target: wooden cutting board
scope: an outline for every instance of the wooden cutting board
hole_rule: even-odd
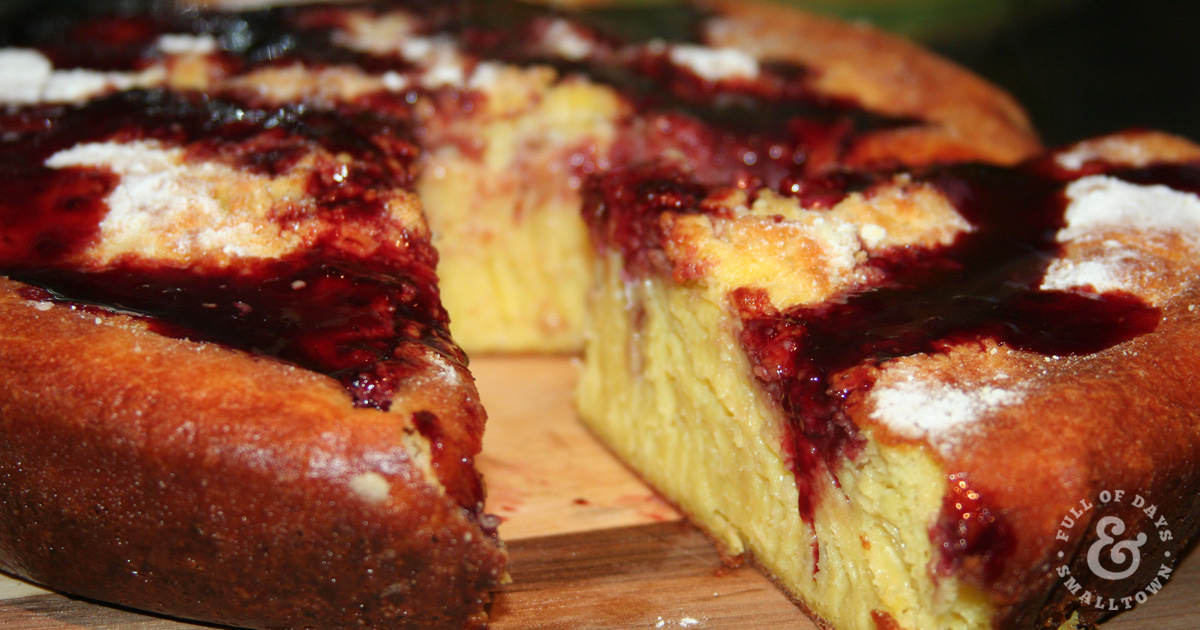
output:
[[[571,358],[477,358],[472,366],[491,417],[483,453],[478,461],[488,481],[490,510],[505,518],[500,530],[511,546],[513,583],[500,592],[493,607],[494,630],[599,630],[637,628],[702,628],[740,630],[813,630],[817,628],[764,577],[750,567],[725,568],[709,542],[611,456],[576,420],[570,400],[577,367]],[[16,630],[189,630],[202,626],[73,599],[0,574],[0,629]],[[1144,605],[1101,626],[1105,630],[1194,630],[1200,627],[1200,557],[1185,559],[1166,587]]]

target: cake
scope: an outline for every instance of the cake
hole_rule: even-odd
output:
[[[1189,381],[1200,362],[1185,351],[1200,333],[1196,312],[1195,249],[1200,240],[1200,148],[1182,139],[1146,132],[1093,139],[1011,168],[964,165],[826,176],[748,190],[701,184],[673,163],[614,169],[595,181],[585,209],[598,253],[589,340],[577,400],[583,419],[618,455],[704,529],[730,557],[750,557],[817,618],[834,628],[1077,628],[1145,600],[1168,580],[1182,545],[1194,534],[1200,430]]]
[[[72,594],[200,621],[251,627],[466,627],[485,623],[488,593],[506,579],[506,559],[474,465],[485,418],[466,363],[470,352],[579,352],[587,343],[579,411],[599,436],[734,557],[747,553],[816,616],[840,628],[1013,627],[1072,615],[1070,600],[1034,601],[1057,585],[1031,569],[1046,511],[1064,506],[1037,493],[1018,503],[980,461],[1025,465],[1012,436],[977,450],[946,442],[928,426],[964,410],[1036,409],[1033,393],[965,383],[1021,365],[1057,370],[1044,346],[979,329],[974,355],[956,325],[884,348],[868,334],[860,351],[839,350],[867,312],[907,283],[933,283],[985,257],[958,251],[964,241],[993,247],[997,206],[1017,191],[1100,181],[1122,164],[1193,160],[1194,147],[1167,136],[1113,137],[1035,160],[1041,147],[1021,108],[1000,90],[910,44],[874,31],[767,5],[736,2],[573,11],[508,2],[337,4],[228,11],[202,9],[36,20],[0,52],[0,174],[6,194],[0,231],[1,318],[0,483],[13,499],[0,503],[0,568]],[[1074,362],[1186,339],[1186,259],[1166,255],[1174,240],[1078,237],[1051,216],[1028,214],[1020,242],[1056,259],[1053,309],[1094,308],[1100,342],[1054,351]],[[1151,293],[1109,294],[1129,287],[1074,285],[1105,261],[1140,261],[1141,248],[1174,264],[1162,277],[1134,264],[1130,284]],[[1160,427],[1181,449],[1152,474],[1171,475],[1195,439],[1178,421]],[[999,517],[955,516],[950,482]],[[945,372],[963,379],[952,409],[928,402]],[[812,320],[838,342],[813,357],[804,342]],[[1093,470],[1089,458],[1063,453],[1068,480]],[[903,408],[942,409],[906,428]],[[1087,363],[1104,383],[1123,383],[1113,368]],[[1034,231],[1060,227],[1063,242],[1038,240]],[[1110,479],[1142,482],[1132,462]],[[1180,518],[1173,547],[1190,535],[1191,519]],[[1187,400],[1164,398],[1155,403],[1185,413]],[[845,400],[824,393],[836,377]]]
[[[265,111],[196,94],[130,90],[71,106],[39,104],[0,116],[0,179],[2,183],[0,257],[0,474],[5,496],[0,514],[0,569],[72,594],[178,617],[244,627],[316,627],[458,628],[483,625],[488,591],[506,579],[506,554],[496,535],[496,519],[483,512],[483,485],[473,466],[485,418],[462,352],[450,339],[436,287],[436,255],[411,182],[412,151],[403,122],[382,116],[345,120],[295,107]]]

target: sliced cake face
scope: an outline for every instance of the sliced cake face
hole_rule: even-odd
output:
[[[1009,163],[1036,151],[1037,141],[1020,109],[996,89],[917,48],[874,31],[766,7],[736,3],[639,9],[554,10],[518,2],[413,2],[376,6],[334,5],[114,18],[39,30],[6,55],[37,60],[28,73],[13,79],[16,102],[32,97],[66,101],[120,89],[163,85],[229,95],[260,106],[299,102],[334,111],[385,110],[414,123],[414,139],[423,150],[415,190],[422,196],[442,262],[443,298],[456,324],[455,337],[469,350],[567,351],[580,349],[589,244],[578,214],[585,179],[612,166],[670,156],[708,183],[738,182],[752,186],[839,167],[975,159]]]
[[[594,185],[586,214],[599,255],[594,320],[579,396],[583,417],[616,451],[719,540],[731,554],[749,553],[817,615],[839,628],[1031,627],[1105,615],[1095,601],[1134,601],[1193,533],[1194,475],[1187,470],[1200,444],[1186,380],[1196,362],[1169,348],[1189,345],[1197,334],[1193,251],[1198,218],[1197,149],[1185,141],[1153,134],[1131,134],[1089,141],[1011,170],[971,165],[797,179],[778,189],[742,190],[705,186],[674,165],[613,170]],[[1140,569],[1114,587],[1089,570],[1087,554],[1103,536],[1094,528],[1105,517],[1120,519],[1145,540]],[[1070,533],[1062,523],[1082,505],[1101,505]],[[1142,496],[1143,505],[1111,500],[1118,487]],[[1152,496],[1164,520],[1138,518]]]
[[[0,415],[5,445],[0,461],[6,489],[0,561],[5,570],[74,594],[192,619],[252,627],[459,627],[483,622],[487,592],[504,578],[504,559],[473,463],[485,419],[462,352],[449,335],[436,284],[434,248],[411,182],[417,153],[404,122],[382,113],[346,117],[293,105],[267,109],[198,94],[157,89],[124,91],[78,104],[39,104],[7,109],[0,117],[0,221],[0,270],[4,400]],[[273,583],[270,598],[255,584]]]

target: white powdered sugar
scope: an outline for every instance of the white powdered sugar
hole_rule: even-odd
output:
[[[389,70],[380,77],[385,89],[394,92],[399,92],[408,89],[410,85],[409,79],[405,76],[395,71]]]
[[[870,393],[875,405],[870,418],[882,423],[899,435],[915,439],[926,438],[943,446],[953,444],[957,436],[991,413],[1004,407],[1020,403],[1025,395],[1020,389],[1011,389],[990,385],[978,385],[964,389],[948,383],[921,380],[910,376],[906,379],[877,387]]]
[[[1081,260],[1057,259],[1050,264],[1040,286],[1040,290],[1064,290],[1089,288],[1098,293],[1121,291],[1136,293],[1140,285],[1140,278],[1129,271],[1137,262],[1140,253],[1112,240],[1104,242],[1104,248],[1099,255]]]
[[[9,48],[0,50],[0,103],[19,104],[35,103],[41,101],[43,89],[53,71],[53,66],[47,58],[35,50]]]
[[[427,67],[421,78],[421,84],[428,88],[448,87],[463,87],[466,81],[464,67],[460,61],[449,59],[442,59]]]
[[[672,63],[689,69],[702,79],[715,82],[735,78],[755,78],[759,72],[759,65],[757,59],[739,50],[731,48],[714,48],[692,45],[675,45],[670,48],[669,57]]]
[[[586,58],[593,52],[593,41],[584,34],[580,33],[578,29],[566,20],[559,19],[552,22],[546,30],[543,36],[543,40],[548,49],[562,58],[569,61],[579,61]]]
[[[457,386],[461,384],[461,377],[459,371],[441,354],[433,350],[428,350],[425,355],[430,364],[431,368],[427,373],[433,378],[450,386]]]
[[[1066,225],[1057,235],[1058,242],[1065,242],[1107,229],[1140,230],[1154,230],[1178,232],[1200,232],[1200,197],[1191,193],[1179,191],[1163,185],[1142,185],[1130,183],[1110,176],[1096,175],[1082,178],[1070,184],[1065,191],[1070,202],[1065,215]]]
[[[352,491],[364,502],[372,505],[382,503],[390,497],[391,491],[391,484],[384,476],[376,472],[366,472],[357,475],[349,480],[349,485]]]
[[[1147,283],[1156,272],[1144,263],[1145,254],[1116,240],[1113,233],[1148,232],[1170,233],[1185,236],[1183,242],[1200,248],[1200,196],[1161,185],[1140,185],[1102,174],[1079,178],[1066,187],[1065,193],[1069,201],[1065,214],[1065,225],[1056,235],[1057,241],[1064,244],[1075,242],[1085,244],[1079,252],[1051,262],[1039,287],[1043,290],[1085,290],[1099,292],[1124,291],[1143,296]],[[1089,153],[1082,152],[1069,160],[1085,162]]]
[[[1121,136],[1113,136],[1084,141],[1057,153],[1054,157],[1055,163],[1062,168],[1074,171],[1080,170],[1093,161],[1109,162],[1112,154],[1120,155],[1122,161],[1134,166],[1140,166],[1150,163],[1154,157],[1154,152],[1137,142],[1132,142]]]
[[[233,256],[276,256],[279,243],[272,243],[269,234],[260,234],[260,225],[231,215],[214,196],[215,182],[234,181],[248,176],[222,164],[185,162],[180,148],[165,148],[154,142],[106,143],[80,144],[52,155],[44,164],[51,168],[82,166],[106,167],[121,177],[120,181],[106,199],[110,211],[100,224],[101,240],[106,252],[113,255],[129,252],[152,258],[178,258],[206,252],[220,252]]]
[[[477,64],[468,81],[467,88],[474,90],[481,90],[485,91],[493,89],[498,83],[503,73],[503,64],[490,61],[485,61]]]
[[[860,232],[860,237],[864,245],[869,249],[873,249],[879,246],[887,237],[887,232],[885,228],[876,224],[869,223],[862,225]]]
[[[419,67],[420,71],[416,77],[423,87],[434,88],[447,86],[454,87],[463,87],[466,81],[465,62],[453,40],[444,36],[424,37],[404,35],[385,42],[376,42],[369,39],[364,41],[343,36],[340,41],[351,48],[378,53],[399,53],[403,58]],[[398,84],[395,78],[391,78],[391,84]]]
[[[101,72],[79,69],[53,71],[43,90],[42,101],[52,103],[68,103],[81,101],[108,93],[140,88],[151,87],[161,84],[166,78],[165,70],[159,67],[153,67],[141,72],[132,73],[120,72]]]
[[[427,36],[414,35],[412,18],[399,14],[389,14],[378,19],[353,21],[347,30],[336,31],[332,37],[334,42],[357,51],[386,55],[396,53],[419,68],[410,78],[426,88],[452,87],[461,89],[467,81],[466,61],[452,38],[443,35]],[[388,78],[389,88],[396,92],[409,86],[406,81],[401,88],[400,75],[395,74]]]
[[[104,72],[81,69],[54,70],[50,61],[35,49],[0,49],[0,104],[67,103],[80,101],[111,92],[158,85],[165,81],[166,73],[162,67],[152,67],[140,72]]]
[[[162,53],[170,55],[178,55],[193,54],[202,55],[214,53],[218,50],[218,42],[212,35],[206,34],[197,35],[189,34],[164,34],[157,40],[157,47]]]
[[[407,60],[422,67],[423,71],[420,80],[425,87],[434,88],[446,86],[455,87],[463,87],[466,79],[463,59],[453,41],[444,37],[415,37],[405,40],[399,47],[401,55]]]
[[[384,54],[398,52],[398,43],[413,37],[417,22],[411,16],[398,12],[390,12],[385,15],[378,15],[368,18],[351,20],[344,29],[335,30],[332,34],[333,42],[357,51]]]

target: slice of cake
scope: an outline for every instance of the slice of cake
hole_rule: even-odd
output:
[[[0,569],[75,595],[190,619],[246,627],[458,628],[483,625],[488,591],[506,578],[506,555],[496,536],[496,519],[483,513],[482,482],[473,467],[485,418],[462,352],[450,339],[436,284],[436,255],[411,182],[415,148],[405,138],[403,122],[380,115],[347,120],[297,106],[266,110],[194,94],[133,90],[77,105],[33,105],[0,115],[0,379]]]
[[[1200,431],[1191,379],[1200,361],[1185,350],[1200,337],[1195,254],[1200,238],[1200,148],[1169,136],[1132,134],[1089,141],[1011,170],[976,165],[792,179],[773,189],[705,185],[675,162],[616,169],[597,180],[585,210],[598,256],[585,367],[577,396],[583,418],[611,448],[694,520],[731,556],[748,555],[819,619],[838,629],[1078,627],[1143,600],[1160,588],[1196,527]]]

